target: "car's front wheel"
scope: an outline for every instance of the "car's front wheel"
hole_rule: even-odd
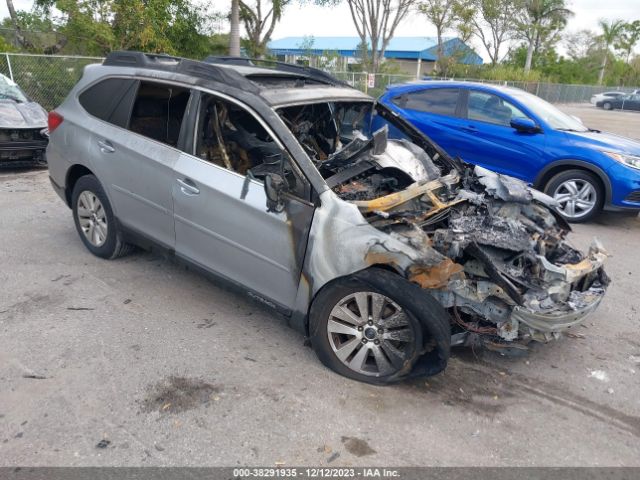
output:
[[[81,239],[88,250],[95,255],[102,258],[113,259],[129,253],[133,247],[124,241],[116,223],[110,203],[98,179],[92,175],[85,175],[77,180],[72,193],[72,208],[75,225]]]
[[[558,211],[567,221],[575,223],[585,222],[590,220],[599,213],[602,207],[604,198],[604,193],[600,183],[597,179],[594,174],[581,170],[567,170],[556,175],[549,181],[544,191],[558,202]]]
[[[450,337],[448,316],[442,307],[427,293],[398,275],[382,270],[375,270],[339,280],[321,290],[314,301],[311,309],[309,330],[312,345],[317,355],[324,365],[344,376],[360,381],[376,384],[392,383],[406,377],[423,354],[432,354],[432,365],[428,365],[428,373],[436,373],[446,366]],[[417,310],[415,302],[416,290],[424,303]]]
[[[606,110],[611,110],[613,109],[613,105],[609,102],[605,102],[603,105],[603,108]]]

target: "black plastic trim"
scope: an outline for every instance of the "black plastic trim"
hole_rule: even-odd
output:
[[[177,73],[222,83],[233,85],[237,88],[255,93],[259,92],[258,87],[235,70],[226,68],[221,68],[213,64],[162,54],[153,54],[130,51],[117,51],[109,54],[103,62],[103,66],[110,66],[133,67]]]

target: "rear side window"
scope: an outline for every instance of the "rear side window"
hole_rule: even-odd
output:
[[[458,99],[459,90],[451,88],[433,88],[420,91],[407,93],[393,99],[393,103],[404,109],[414,110],[424,112],[451,116],[455,115]]]
[[[136,90],[136,81],[132,79],[116,78],[108,78],[94,85],[80,94],[79,101],[83,108],[90,114],[100,119],[121,127],[126,128],[127,126],[131,103]]]
[[[134,103],[129,124],[129,130],[157,141],[173,146],[177,146],[180,131],[190,94],[189,89],[161,83],[142,81],[140,85]]]

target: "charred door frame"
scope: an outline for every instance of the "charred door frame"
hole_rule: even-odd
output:
[[[289,220],[291,236],[294,246],[293,254],[296,262],[295,279],[295,291],[291,301],[296,302],[302,283],[303,267],[307,252],[309,235],[318,203],[319,195],[301,166],[299,161],[291,151],[273,126],[250,105],[231,95],[208,88],[195,86],[191,90],[191,95],[185,115],[179,146],[184,154],[213,168],[219,168],[230,174],[242,178],[245,182],[249,182],[260,188],[264,187],[263,182],[246,176],[199,158],[195,153],[195,148],[200,122],[200,117],[203,95],[207,95],[233,104],[241,108],[253,117],[273,139],[275,144],[289,157],[289,162],[296,175],[304,184],[304,198],[292,193],[284,193],[284,197],[288,198],[290,202],[297,202],[299,207],[291,206],[285,207]],[[238,286],[252,297],[273,308],[286,316],[290,316],[296,303],[287,306],[273,298],[268,297],[217,272],[210,271],[202,265],[196,265],[199,270],[209,271],[209,274]],[[311,212],[306,217],[299,209],[311,208]],[[266,211],[266,202],[264,215],[270,215]],[[293,136],[287,128],[286,133]]]

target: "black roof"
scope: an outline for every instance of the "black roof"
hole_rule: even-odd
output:
[[[256,94],[259,90],[258,87],[233,69],[223,68],[210,64],[165,54],[155,54],[131,51],[117,51],[109,53],[103,63],[104,66],[135,67],[177,73],[236,86],[244,90],[252,91]]]
[[[275,74],[280,73],[285,73],[297,78],[313,80],[314,82],[337,86],[350,86],[345,82],[340,80],[326,72],[312,67],[271,60],[255,59],[243,57],[223,56],[208,56],[202,61],[206,63],[218,65],[230,65],[246,67],[254,67],[260,70],[260,72],[249,73],[249,76],[262,76],[265,74],[264,70],[271,71]]]
[[[242,57],[227,57],[209,56],[203,62],[164,54],[156,54],[132,51],[116,51],[107,55],[102,65],[111,66],[133,67],[172,72],[228,84],[243,90],[258,93],[261,87],[276,87],[279,82],[298,82],[297,86],[303,86],[308,80],[312,83],[336,86],[349,86],[327,73],[314,68],[281,62],[250,59]]]

